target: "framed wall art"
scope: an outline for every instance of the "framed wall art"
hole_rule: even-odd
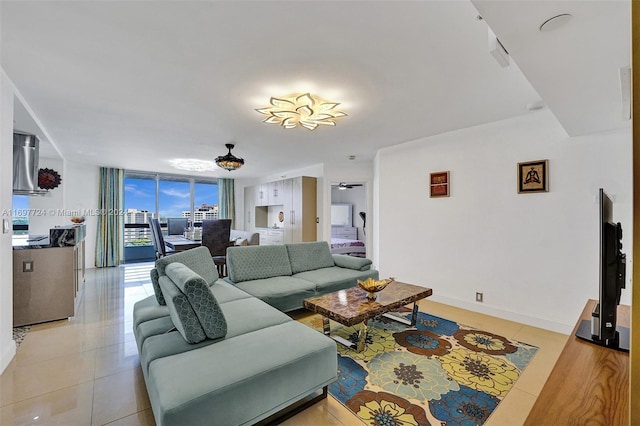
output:
[[[548,192],[548,177],[549,173],[548,160],[537,160],[539,161],[522,162],[517,164],[518,188],[518,193]]]
[[[440,172],[430,173],[430,197],[448,197],[450,193],[449,171],[444,171]]]

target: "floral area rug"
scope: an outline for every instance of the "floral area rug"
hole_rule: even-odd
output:
[[[329,386],[329,393],[369,425],[482,425],[512,387],[537,351],[537,347],[510,340],[498,335],[464,326],[455,322],[419,312],[416,326],[411,327],[384,317],[369,320],[365,351],[359,353],[338,343],[338,380]],[[357,342],[357,328],[345,327],[331,321],[331,334]],[[299,320],[322,332],[322,318],[318,314]]]

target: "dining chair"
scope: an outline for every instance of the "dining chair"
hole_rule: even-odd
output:
[[[183,235],[188,226],[188,218],[167,218],[167,223],[168,235]]]
[[[165,244],[160,223],[157,218],[150,218],[149,221],[149,225],[151,232],[152,236],[152,240],[156,251],[156,259],[163,257],[170,254],[174,254],[174,250],[168,248]]]
[[[226,250],[233,243],[230,243],[231,223],[231,219],[210,219],[202,221],[202,245],[208,248],[217,267],[219,276],[223,277],[227,275],[226,264]]]

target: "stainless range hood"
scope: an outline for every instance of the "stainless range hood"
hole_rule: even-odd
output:
[[[39,141],[36,135],[20,132],[14,132],[13,137],[13,194],[18,195],[28,195],[32,196],[36,195],[40,196],[48,194],[48,190],[39,189],[38,186]]]

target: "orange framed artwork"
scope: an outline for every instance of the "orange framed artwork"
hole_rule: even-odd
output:
[[[449,171],[444,171],[440,172],[430,173],[430,197],[448,197],[450,193]]]

